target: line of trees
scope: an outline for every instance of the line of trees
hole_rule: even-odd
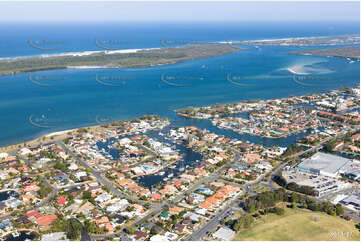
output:
[[[265,191],[247,199],[246,200],[244,206],[245,210],[250,213],[254,213],[256,211],[263,209],[268,209],[275,206],[279,202],[291,202],[289,203],[297,204],[299,208],[303,208],[308,209],[314,211],[319,211],[324,212],[330,215],[341,215],[345,212],[340,204],[336,205],[336,206],[328,202],[319,203],[315,200],[305,195],[303,195],[293,192],[288,192],[282,188],[275,191]],[[268,212],[282,213],[276,209],[272,209]]]
[[[287,182],[285,178],[281,175],[276,175],[273,177],[273,181],[274,181],[279,185],[289,190],[312,196],[317,196],[318,194],[316,190],[309,186],[300,186],[294,182],[288,183]]]
[[[244,216],[239,217],[241,218],[229,220],[225,222],[225,225],[229,227],[235,231],[237,232],[244,228],[250,228],[254,221],[253,215],[247,214]]]
[[[282,155],[282,157],[286,157],[297,153],[303,151],[303,147],[295,144],[291,144],[293,145],[290,145]]]

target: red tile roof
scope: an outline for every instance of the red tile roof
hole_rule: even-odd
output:
[[[67,199],[66,197],[62,196],[57,198],[58,204],[63,205],[66,203]]]
[[[26,215],[28,218],[34,216],[32,217],[38,218],[42,216],[39,212],[32,210],[34,211],[31,211],[27,213],[26,214]]]
[[[51,225],[52,222],[57,219],[57,216],[55,215],[44,215],[46,216],[42,216],[38,218],[37,217],[37,221],[38,225],[43,226],[47,226]]]

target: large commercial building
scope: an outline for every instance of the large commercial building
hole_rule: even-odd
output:
[[[350,163],[352,163],[352,160],[348,159],[338,156],[330,154],[322,153],[323,152],[318,152],[309,158],[303,159],[301,163],[296,167],[297,170],[305,172],[313,173],[314,174],[335,177],[339,174],[344,172],[348,168]]]

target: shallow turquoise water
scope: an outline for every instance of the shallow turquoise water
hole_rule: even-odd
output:
[[[288,55],[287,51],[300,49],[295,47],[245,46],[246,50],[222,56],[184,62],[171,65],[132,69],[72,69],[37,72],[0,77],[0,145],[29,140],[45,133],[120,119],[128,119],[145,114],[157,114],[170,117],[178,126],[187,123],[176,117],[172,110],[188,106],[199,106],[240,101],[250,99],[266,99],[326,91],[344,86],[354,86],[359,84],[359,62],[350,63],[347,59],[307,56]],[[275,25],[273,31],[261,25],[247,32],[247,26],[233,24],[227,27],[202,25],[191,28],[184,26],[158,26],[149,36],[148,43],[136,29],[128,30],[129,38],[138,43],[131,47],[142,48],[159,47],[159,42],[155,43],[157,38],[168,36],[173,39],[205,40],[210,41],[223,40],[225,36],[233,35],[235,39],[256,39],[289,37],[291,26]],[[56,37],[61,38],[69,37],[68,48],[56,52],[69,51],[96,50],[91,42],[81,45],[82,41],[92,39],[98,34],[114,39],[119,37],[119,33],[112,35],[111,30],[118,27],[110,26],[86,31],[80,26],[75,26],[70,29],[58,26],[61,30]],[[304,36],[349,33],[356,33],[355,27],[339,28],[330,33],[321,26],[310,28],[299,26],[290,36]],[[0,41],[1,57],[44,54],[27,46],[21,45],[11,51],[6,44],[6,38]],[[301,71],[307,71],[314,86],[306,86],[295,83],[287,67]],[[26,37],[23,31],[18,35],[9,30],[7,34],[8,41],[13,38],[15,44]],[[45,39],[49,27],[41,27],[34,32]],[[83,33],[78,41],[73,38],[77,28]],[[162,81],[161,77],[177,85],[170,85]],[[6,28],[0,24],[0,30]],[[139,28],[148,29],[144,26]]]

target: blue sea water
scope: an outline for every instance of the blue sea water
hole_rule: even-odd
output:
[[[47,133],[77,127],[97,124],[102,122],[123,119],[128,119],[145,114],[157,114],[169,117],[176,125],[187,125],[196,121],[177,117],[173,110],[188,106],[198,106],[233,102],[251,99],[262,99],[329,91],[344,86],[355,86],[359,84],[360,65],[357,61],[352,63],[346,59],[311,56],[291,55],[287,52],[301,49],[296,47],[264,46],[240,46],[247,49],[232,54],[168,65],[143,68],[103,69],[70,69],[34,72],[0,77],[0,146],[29,140]],[[316,36],[328,36],[344,34],[359,34],[359,23],[342,22],[338,23],[330,22],[314,23],[310,22],[266,23],[242,23],[71,23],[0,23],[0,58],[101,50],[97,42],[110,49],[161,48],[163,43],[178,45],[195,42],[212,42],[228,40],[245,40]],[[287,68],[307,73],[317,78],[311,78],[315,85],[307,86],[296,83]],[[255,142],[266,143],[271,141],[254,138],[250,138]],[[201,127],[212,129],[211,125],[203,122]],[[293,141],[284,140],[282,144]]]

